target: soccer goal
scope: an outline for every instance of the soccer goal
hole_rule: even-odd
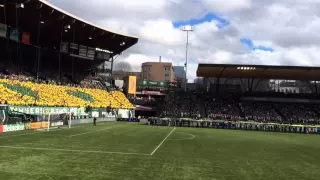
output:
[[[50,114],[37,115],[33,117],[34,119],[32,129],[39,130],[45,130],[49,131],[50,129],[54,129],[59,128],[63,126],[67,126],[67,127],[71,128],[71,113],[48,113]]]

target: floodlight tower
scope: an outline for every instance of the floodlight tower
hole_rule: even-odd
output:
[[[189,39],[188,35],[189,37],[189,32],[195,31],[194,30],[194,26],[187,25],[185,26],[184,26],[180,29],[185,32],[186,32],[187,36],[186,47],[186,54],[185,69],[185,76],[184,91],[188,90],[187,89],[187,72],[188,56],[188,51]]]

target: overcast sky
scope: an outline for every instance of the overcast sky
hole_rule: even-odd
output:
[[[123,53],[117,60],[130,62],[136,72],[140,70],[142,62],[151,61],[158,61],[160,55],[163,61],[171,61],[175,65],[183,65],[185,61],[185,52],[186,34],[180,31],[180,26],[187,25],[195,25],[195,31],[190,34],[188,78],[189,82],[196,77],[196,71],[198,63],[231,63],[277,65],[291,65],[320,66],[319,54],[320,50],[320,0],[193,0],[48,0],[53,4],[82,18],[100,25],[104,28],[123,33],[138,36],[139,43]]]

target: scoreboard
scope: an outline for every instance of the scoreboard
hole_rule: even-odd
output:
[[[91,60],[109,61],[112,53],[106,50],[105,50],[98,48],[88,47],[86,46],[73,43],[63,42],[63,40],[60,44],[60,52],[64,53],[68,53],[70,56],[84,59]]]

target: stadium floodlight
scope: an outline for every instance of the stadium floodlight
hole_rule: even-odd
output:
[[[3,8],[4,8],[4,5],[2,4],[0,4],[0,7]]]
[[[89,37],[90,40],[92,40],[92,37]]]
[[[188,51],[189,39],[188,35],[189,37],[189,32],[195,31],[193,30],[195,29],[194,26],[186,25],[187,26],[183,26],[181,29],[181,30],[186,32],[187,36],[186,45],[186,58],[185,62],[186,60],[185,65],[185,78],[184,89],[186,92],[187,86],[187,76],[188,60]]]
[[[44,21],[42,21],[39,23],[44,24]]]

